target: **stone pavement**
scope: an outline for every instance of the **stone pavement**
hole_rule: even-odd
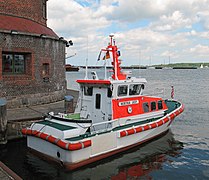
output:
[[[13,109],[7,109],[7,120],[10,121],[20,121],[37,120],[41,119],[45,116],[44,115],[51,111],[58,112],[64,112],[65,110],[65,100],[57,102],[48,104],[40,105],[25,107]],[[66,96],[73,96],[74,100],[74,105],[75,107],[78,97],[78,91],[72,90],[67,90]]]

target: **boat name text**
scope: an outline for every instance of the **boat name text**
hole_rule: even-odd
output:
[[[119,102],[119,106],[123,106],[135,104],[138,104],[140,102],[137,100],[133,100],[131,101]]]

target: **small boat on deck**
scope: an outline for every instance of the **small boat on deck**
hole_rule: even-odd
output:
[[[51,111],[43,121],[33,123],[30,127],[23,129],[22,133],[27,136],[27,147],[52,160],[59,162],[69,169],[75,169],[80,167],[134,147],[159,136],[168,130],[174,118],[183,112],[184,108],[183,104],[173,99],[165,100],[160,97],[143,95],[144,88],[147,81],[143,78],[130,77],[127,73],[121,71],[119,58],[120,54],[112,36],[110,36],[110,42],[106,48],[102,49],[109,57],[112,53],[112,57],[113,72],[111,77],[103,79],[99,79],[95,71],[91,79],[85,78],[77,81],[80,86],[80,93],[78,103],[74,113],[67,114],[63,113],[55,114]]]

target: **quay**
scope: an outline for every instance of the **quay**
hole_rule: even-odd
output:
[[[65,98],[61,101],[41,105],[25,106],[21,108],[16,108],[3,110],[1,111],[6,111],[6,113],[0,113],[2,114],[6,114],[6,117],[2,118],[1,119],[1,129],[5,130],[1,132],[3,134],[0,134],[1,136],[5,136],[5,142],[0,144],[6,144],[7,140],[10,140],[19,138],[23,137],[22,133],[21,132],[22,128],[28,127],[29,126],[34,122],[41,120],[43,120],[45,115],[48,115],[46,114],[53,111],[54,113],[67,111],[70,107],[73,112],[76,106],[79,92],[74,90],[70,90],[68,89],[65,97],[72,97],[73,101],[69,103]]]
[[[27,107],[27,106],[20,108],[11,109],[7,109],[7,139],[10,140],[19,138],[23,137],[21,132],[22,128],[28,127],[28,126],[34,122],[41,120],[43,120],[45,115],[50,112],[52,111],[56,113],[59,112],[63,112],[67,110],[65,109],[70,107],[66,106],[66,100],[56,102],[47,104],[33,106]],[[79,92],[74,90],[70,90],[68,89],[65,97],[69,97],[69,96],[73,97],[73,112],[76,106]]]
[[[3,180],[22,180],[22,178],[21,178],[14,172],[10,169],[3,163],[0,161],[0,179]]]

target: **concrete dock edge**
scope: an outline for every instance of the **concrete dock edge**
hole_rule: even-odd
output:
[[[22,180],[22,178],[20,177],[14,172],[10,169],[3,163],[0,161],[0,179],[3,180]]]

